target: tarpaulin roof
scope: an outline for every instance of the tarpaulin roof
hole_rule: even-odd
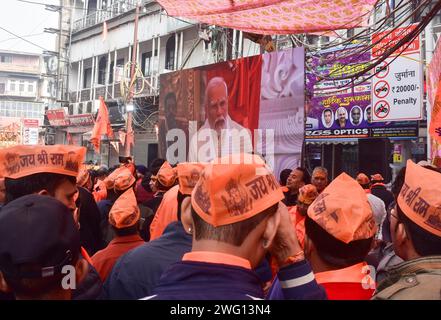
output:
[[[157,0],[165,9],[169,15],[187,18],[209,24],[232,28],[248,32],[263,34],[288,34],[316,32],[352,28],[365,25],[369,17],[369,14],[378,0],[185,0]]]

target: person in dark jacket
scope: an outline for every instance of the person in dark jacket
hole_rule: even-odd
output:
[[[229,157],[220,159],[206,166],[188,201],[193,222],[192,232],[193,236],[192,251],[184,255],[182,260],[170,266],[163,274],[153,296],[147,298],[167,300],[213,300],[262,299],[264,295],[260,279],[252,269],[260,264],[269,248],[280,268],[278,275],[281,281],[285,298],[298,299],[308,297],[325,298],[326,294],[316,283],[309,264],[304,260],[304,255],[290,224],[287,208],[280,202],[284,197],[278,183],[261,158],[255,155],[241,154],[239,159],[244,159],[242,164],[229,163]]]
[[[55,198],[34,194],[21,197],[8,203],[2,210],[0,214],[0,291],[12,291],[17,300],[68,300],[72,299],[72,289],[79,285],[85,277],[88,267],[87,262],[80,258],[80,235],[72,215],[68,208]],[[71,268],[67,274],[64,270],[66,266]],[[65,281],[67,276],[70,281]]]

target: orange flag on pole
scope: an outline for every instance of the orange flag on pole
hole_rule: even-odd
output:
[[[104,101],[103,97],[100,96],[100,105],[97,118],[93,128],[91,137],[90,141],[94,146],[97,153],[100,151],[100,146],[101,136],[105,134],[110,138],[113,138],[113,132],[111,128],[108,111],[107,107]]]

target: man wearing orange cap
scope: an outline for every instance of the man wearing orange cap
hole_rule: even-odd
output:
[[[384,203],[387,210],[392,203],[393,203],[394,199],[393,194],[388,190],[387,189],[384,183],[384,179],[382,175],[378,173],[371,176],[371,193],[376,196],[380,198]]]
[[[177,220],[178,206],[178,201],[177,201],[179,186],[175,185],[177,181],[177,172],[175,168],[172,168],[170,164],[166,161],[162,165],[154,179],[157,190],[155,198],[145,203],[145,205],[151,209],[154,215],[151,223],[149,226],[145,225],[150,229],[145,230],[148,235],[148,239],[153,240],[159,237],[163,232],[169,223]]]
[[[82,147],[58,145],[48,146],[27,146],[21,145],[4,149],[0,149],[0,172],[5,176],[6,202],[7,203],[29,194],[38,194],[52,197],[63,203],[71,213],[78,225],[77,214],[77,208],[76,201],[78,197],[78,190],[76,184],[76,178],[85,155],[86,149]],[[88,273],[84,282],[75,290],[73,290],[73,299],[95,299],[100,293],[102,285],[98,275],[96,271],[90,263],[89,257],[87,251],[81,248],[81,258],[86,259],[89,263]]]
[[[391,213],[390,230],[395,252],[405,261],[387,269],[386,277],[378,286],[374,299],[388,299],[407,300],[411,299],[424,300],[441,300],[441,200],[440,196],[441,186],[441,175],[439,171],[427,169],[417,165],[409,159],[406,167],[405,180],[398,197],[396,207]]]
[[[102,280],[104,282],[111,271],[118,258],[134,248],[145,243],[139,235],[139,226],[140,212],[133,189],[130,188],[116,200],[109,213],[109,222],[113,229],[116,235],[106,248],[98,252],[92,257],[92,261]]]
[[[100,212],[93,196],[90,191],[92,184],[91,176],[89,171],[84,165],[80,170],[77,179],[77,185],[79,193],[76,203],[78,210],[81,244],[87,251],[91,255],[95,254],[96,252],[104,247],[101,228],[100,227]]]
[[[372,297],[375,286],[374,281],[369,275],[370,270],[365,260],[370,249],[377,229],[371,208],[368,202],[366,194],[357,182],[346,174],[342,173],[316,198],[309,208],[305,222],[305,254],[311,263],[317,282],[325,287],[329,300],[366,300]],[[350,189],[351,197],[347,196]]]
[[[171,266],[163,275],[155,291],[156,295],[150,298],[163,299],[202,300],[209,299],[242,299],[264,298],[260,281],[252,269],[260,264],[269,249],[280,266],[279,276],[286,299],[293,298],[318,297],[323,298],[323,293],[316,284],[308,264],[304,259],[303,253],[289,223],[289,216],[286,208],[281,201],[284,197],[281,188],[260,157],[245,154],[243,163],[231,164],[224,158],[206,166],[191,196],[191,210],[193,222],[193,242],[192,251],[184,255],[183,260]]]
[[[107,244],[114,238],[114,234],[113,230],[108,222],[109,213],[116,200],[126,191],[133,188],[135,184],[136,180],[129,169],[123,166],[121,166],[113,171],[108,177],[104,180],[106,185],[107,191],[107,199],[98,203],[98,207],[101,213],[101,225],[103,232],[103,238]]]
[[[180,261],[183,255],[191,250],[192,240],[192,225],[189,198],[194,187],[204,166],[199,163],[181,163],[177,165],[177,173],[179,182],[177,199],[178,213],[175,220],[171,221],[166,227],[162,235],[153,241],[148,242],[141,246],[127,253],[118,260],[104,285],[104,293],[103,298],[108,299],[139,299],[151,295],[165,269],[173,263]]]
[[[307,214],[307,211],[312,202],[318,197],[318,193],[316,188],[313,184],[308,184],[299,189],[299,195],[297,201],[297,205],[289,209],[290,216],[293,226],[296,231],[299,242],[302,248],[304,247],[305,227],[305,218]]]
[[[325,188],[328,184],[328,172],[326,168],[322,167],[315,167],[312,173],[311,179],[311,183],[316,187],[318,192],[321,193]]]

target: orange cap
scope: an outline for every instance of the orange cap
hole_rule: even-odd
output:
[[[159,170],[156,176],[157,180],[165,187],[170,187],[174,185],[176,181],[177,177],[177,173],[176,169],[172,168],[168,161],[165,161]]]
[[[384,179],[382,175],[378,173],[377,174],[371,175],[371,181],[384,181]]]
[[[215,160],[206,166],[202,172],[199,180],[192,193],[191,199],[193,208],[198,215],[206,222],[216,227],[218,226],[236,223],[250,218],[260,213],[285,198],[277,181],[266,166],[263,160],[258,155],[241,154],[241,157],[245,160],[238,164],[228,164],[229,156]]]
[[[87,166],[83,165],[80,170],[77,177],[77,185],[81,187],[83,187],[88,181],[90,177],[90,175]]]
[[[345,173],[342,173],[328,185],[309,207],[307,213],[309,217],[335,238],[345,243],[363,239],[368,239],[374,236],[376,232],[376,226],[372,211],[365,192],[355,180]]]
[[[116,176],[114,182],[114,189],[120,191],[125,190],[131,186],[133,185],[136,180],[128,168],[125,167],[121,167]]]
[[[140,219],[140,211],[137,205],[136,197],[133,189],[128,189],[116,200],[111,209],[109,213],[109,223],[118,229],[125,228],[132,226]]]
[[[200,175],[206,164],[200,163],[181,163],[177,165],[177,172],[179,183],[179,191],[183,194],[190,195],[192,191],[197,183],[199,179]]]
[[[356,178],[356,181],[361,185],[366,185],[370,183],[370,181],[367,175],[363,173],[359,173]]]
[[[122,172],[125,170],[123,169],[129,170],[123,167],[119,167],[112,172],[104,179],[104,182],[107,190],[108,188],[109,190],[114,189],[114,185],[116,177]]]
[[[16,179],[38,173],[53,173],[71,176],[77,176],[85,154],[87,149],[83,147],[61,145],[47,146],[28,146],[20,145],[0,150],[0,171],[4,176],[12,179]]]
[[[317,189],[314,185],[310,184],[304,186],[299,189],[299,193],[298,200],[303,203],[308,205],[312,203],[318,196],[319,195]]]
[[[440,195],[441,187],[441,177],[440,173],[427,169],[417,165],[408,159],[407,164],[404,184],[398,196],[398,204],[404,214],[411,220],[425,230],[441,238],[441,199]]]

